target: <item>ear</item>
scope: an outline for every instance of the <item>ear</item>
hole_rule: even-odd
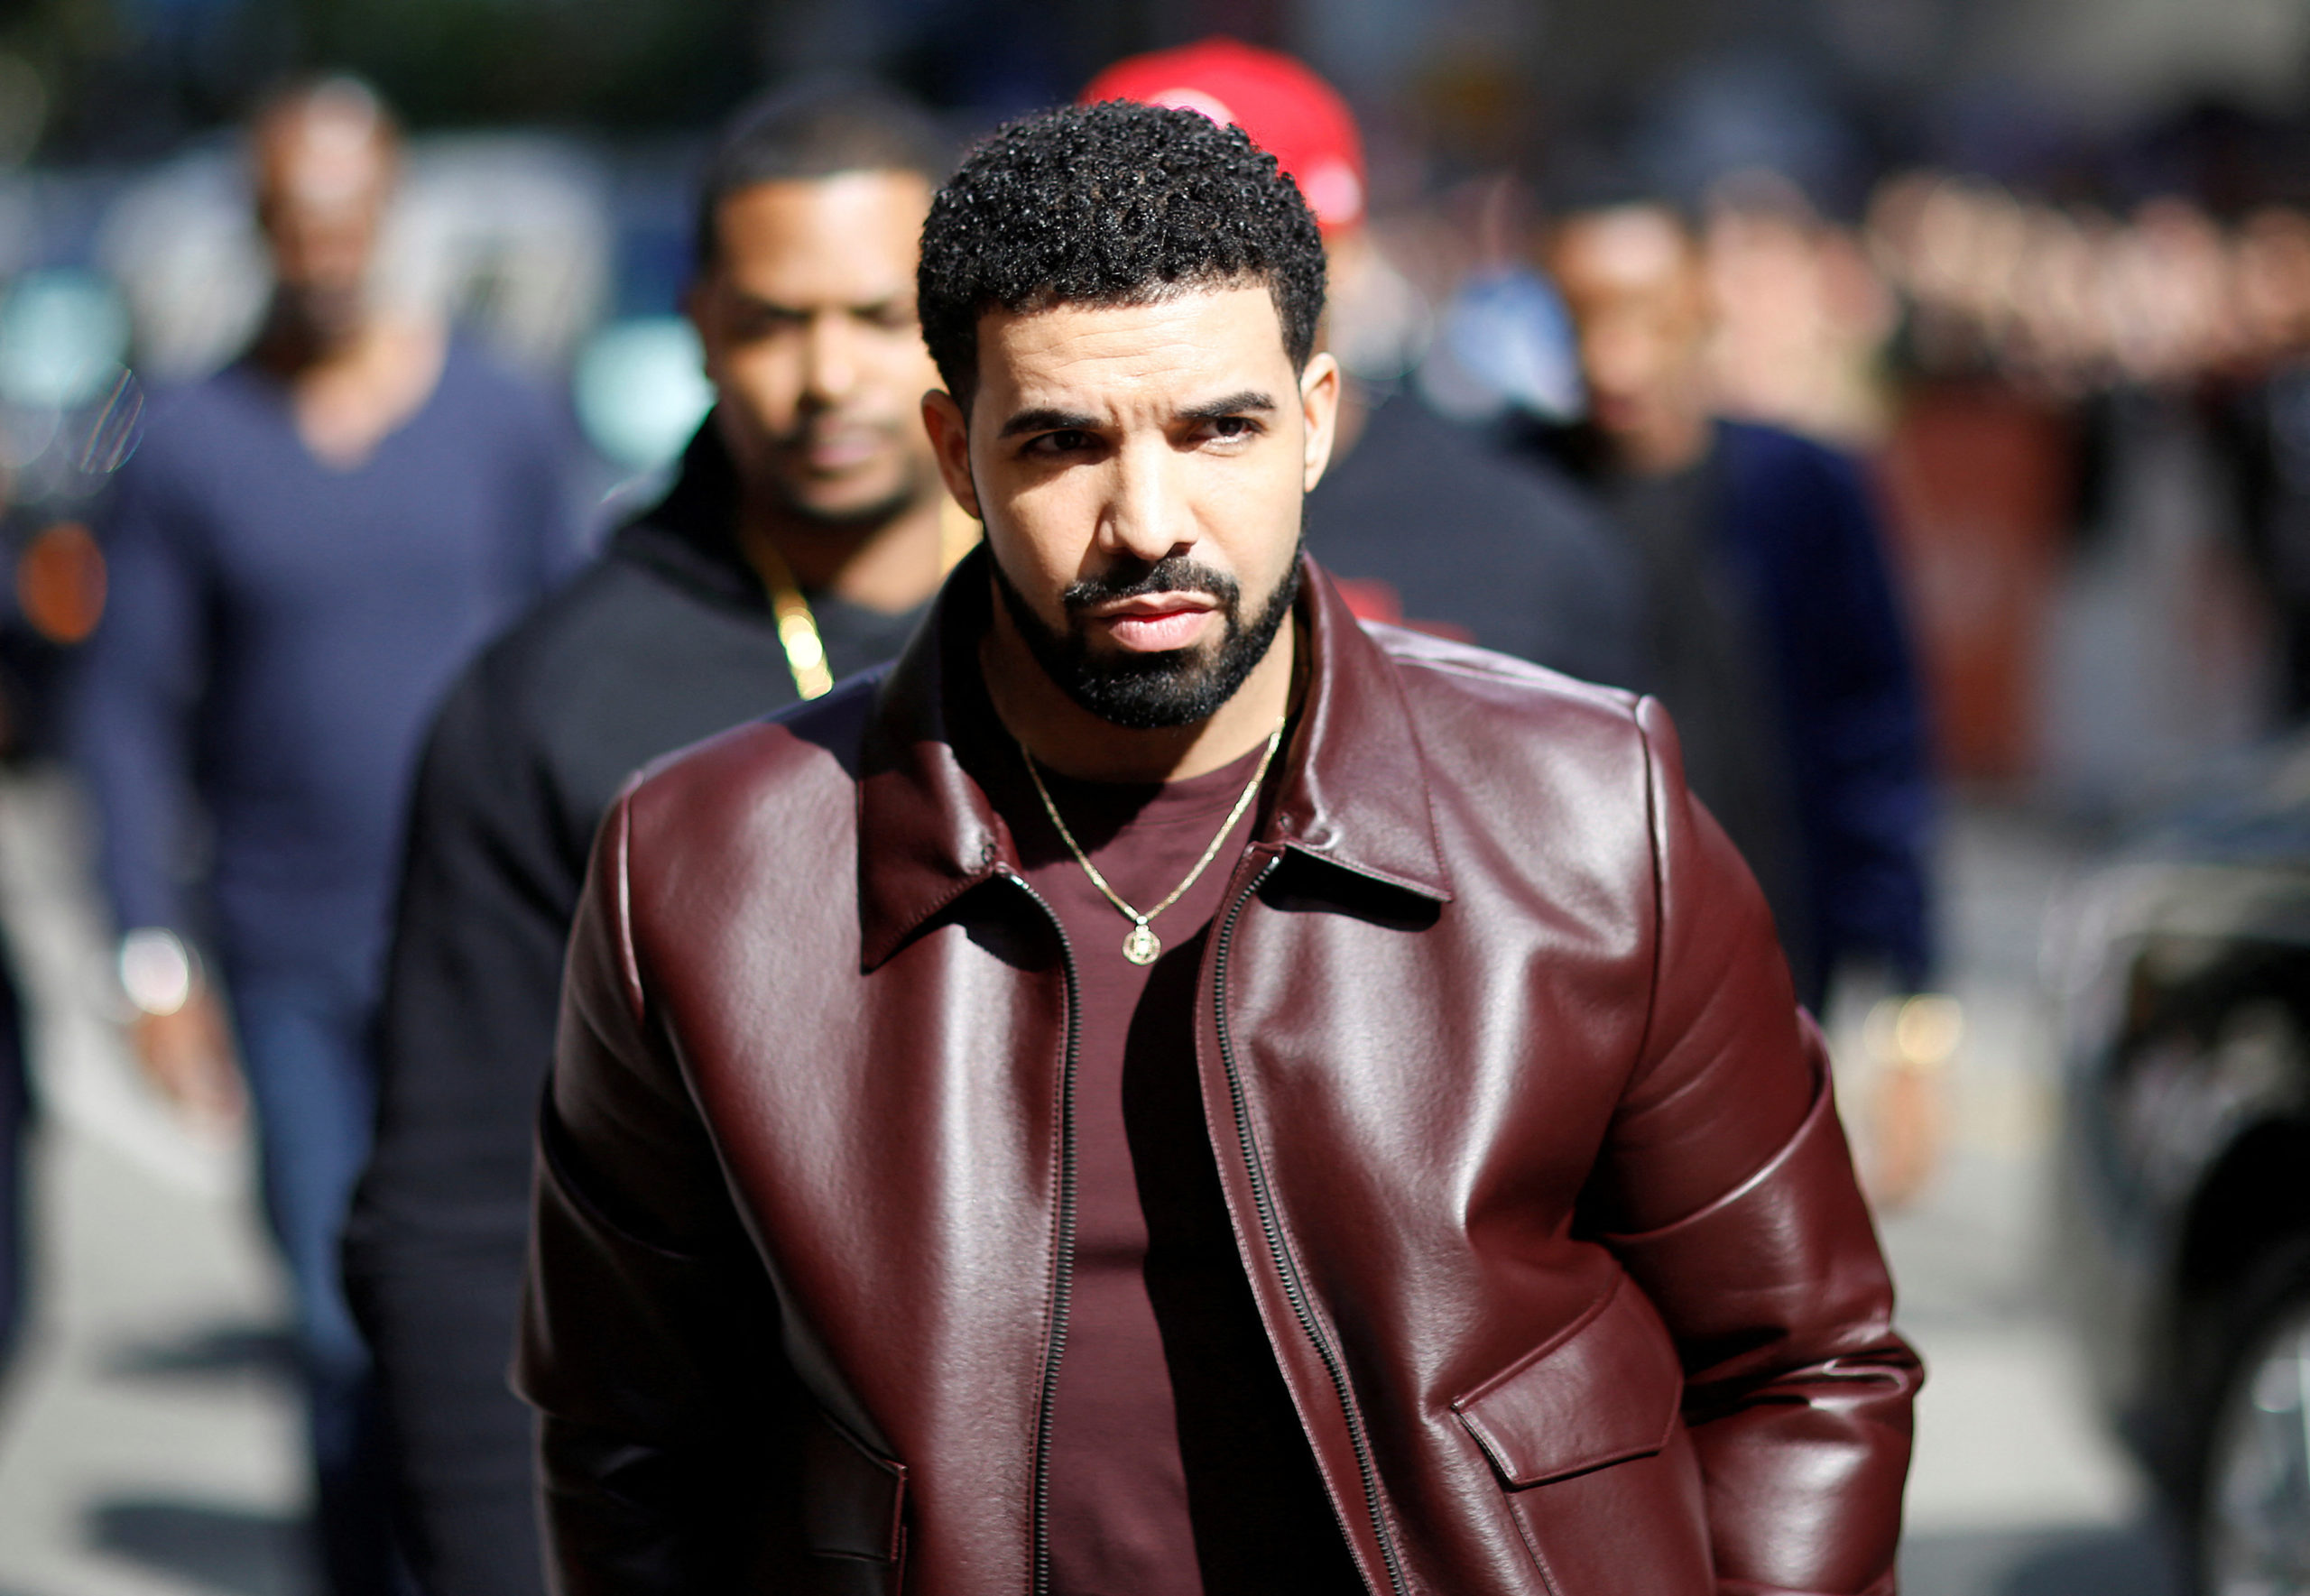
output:
[[[1341,395],[1341,371],[1335,357],[1327,351],[1313,355],[1300,377],[1299,389],[1303,415],[1304,465],[1302,491],[1312,491],[1323,476],[1332,452]]]
[[[967,422],[960,404],[946,391],[934,389],[921,396],[921,415],[944,484],[957,504],[974,519],[984,522],[984,516],[979,503],[970,466]]]

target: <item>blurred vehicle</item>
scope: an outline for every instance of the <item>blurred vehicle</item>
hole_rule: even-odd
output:
[[[2186,1530],[2199,1596],[2271,1596],[2310,1591],[2310,740],[2296,740],[2207,802],[2182,810],[2122,852],[2055,913],[2047,943],[2049,969],[2065,1001],[2065,1115],[2058,1256],[2099,1398],[2150,1471]]]

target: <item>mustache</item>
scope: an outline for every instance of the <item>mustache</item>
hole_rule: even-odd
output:
[[[1170,556],[1154,562],[1129,562],[1072,584],[1059,595],[1061,604],[1071,613],[1098,604],[1165,593],[1195,592],[1211,595],[1225,613],[1234,614],[1240,597],[1240,586],[1232,576],[1183,556]]]

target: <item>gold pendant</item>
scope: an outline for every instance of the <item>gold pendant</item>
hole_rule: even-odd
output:
[[[1145,965],[1152,964],[1161,953],[1160,941],[1145,923],[1136,923],[1124,939],[1123,948],[1125,957],[1135,964]]]

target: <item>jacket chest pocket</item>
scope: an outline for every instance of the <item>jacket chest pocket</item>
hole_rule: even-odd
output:
[[[1642,1291],[1623,1276],[1592,1314],[1560,1336],[1454,1403],[1454,1414],[1491,1464],[1504,1493],[1506,1508],[1555,1596],[1642,1591],[1649,1596],[1713,1596],[1715,1587],[1699,1471],[1680,1416],[1684,1376],[1672,1340]]]

